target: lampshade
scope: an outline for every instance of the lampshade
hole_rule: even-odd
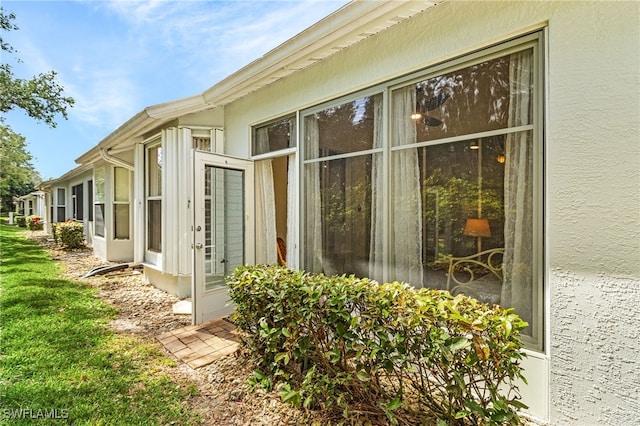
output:
[[[491,233],[488,219],[480,218],[468,218],[463,231],[463,235],[467,236],[478,237],[491,237]]]

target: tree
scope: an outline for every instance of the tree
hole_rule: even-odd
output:
[[[13,210],[13,195],[23,195],[33,191],[35,187],[41,180],[40,176],[31,163],[32,157],[26,149],[26,141],[23,136],[12,131],[11,127],[4,125],[0,125],[0,190],[1,206],[3,211],[9,211]]]
[[[55,117],[60,114],[67,120],[67,108],[72,107],[75,99],[63,95],[64,88],[56,82],[57,73],[53,71],[42,73],[29,79],[15,78],[11,66],[3,61],[0,65],[0,112],[4,114],[16,108],[24,110],[30,116],[38,121],[42,121],[51,127],[56,127]],[[18,30],[17,26],[12,22],[15,18],[14,13],[5,13],[4,9],[0,7],[0,30],[5,31]],[[16,53],[15,49],[0,36],[0,50],[9,53]],[[0,122],[4,122],[4,117],[0,117]]]
[[[40,176],[31,163],[32,157],[26,148],[26,141],[24,137],[16,133],[8,126],[4,124],[5,119],[4,114],[14,109],[22,109],[31,117],[46,124],[52,128],[56,127],[55,117],[59,114],[67,120],[67,108],[72,107],[74,103],[73,98],[64,96],[62,86],[55,81],[57,72],[53,71],[40,74],[30,79],[15,78],[10,64],[6,63],[4,58],[18,52],[0,36],[0,52],[7,52],[3,57],[3,61],[0,65],[0,120],[0,188],[1,210],[6,211],[12,210],[13,196],[29,194],[41,180]],[[14,13],[5,13],[4,9],[0,6],[0,31],[7,31],[19,30],[17,26],[12,22],[15,18]]]

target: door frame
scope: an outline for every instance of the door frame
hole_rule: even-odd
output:
[[[227,286],[205,291],[204,286],[204,252],[202,248],[205,244],[204,219],[205,198],[204,193],[204,171],[207,166],[244,171],[244,221],[244,264],[255,264],[255,229],[254,172],[253,161],[224,155],[200,151],[193,151],[193,205],[192,250],[193,267],[191,284],[192,304],[192,324],[196,325],[211,319],[222,317],[233,312],[233,306],[229,300]],[[209,310],[204,306],[209,306]]]

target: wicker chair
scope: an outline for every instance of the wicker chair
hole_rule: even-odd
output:
[[[286,254],[287,254],[285,241],[281,237],[277,237],[277,244],[278,262],[280,266],[286,266]]]

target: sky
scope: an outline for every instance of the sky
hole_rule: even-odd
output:
[[[11,65],[16,78],[28,78],[54,70],[58,73],[57,80],[65,89],[64,95],[73,97],[76,103],[68,112],[68,121],[61,116],[56,117],[57,127],[52,128],[29,117],[20,109],[5,114],[5,124],[26,138],[28,150],[33,157],[32,164],[44,180],[56,178],[78,166],[74,160],[90,149],[122,124],[146,107],[199,94],[223,79],[346,4],[347,0],[307,0],[253,1],[185,0],[179,1],[157,0],[78,0],[56,1],[2,0],[0,4],[6,14],[12,12],[17,16],[13,23],[20,29],[2,33],[2,39],[18,51],[10,55],[3,51],[1,61]]]

